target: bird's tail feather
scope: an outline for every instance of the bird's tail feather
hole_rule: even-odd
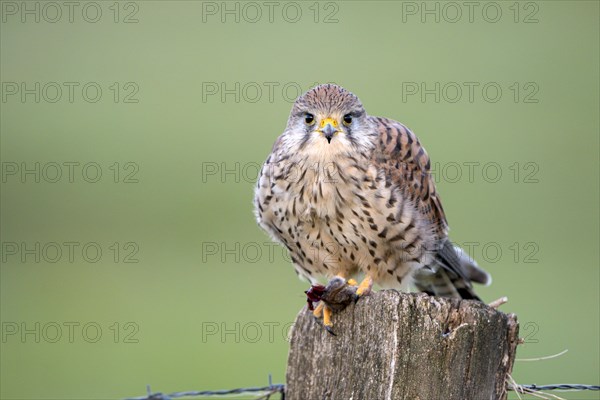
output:
[[[450,241],[446,240],[436,253],[432,263],[424,268],[416,274],[414,282],[418,289],[431,295],[467,299],[481,300],[475,293],[470,283],[474,282],[487,285],[491,282],[491,277],[487,272],[480,268],[474,260],[465,252],[460,247],[452,245]]]

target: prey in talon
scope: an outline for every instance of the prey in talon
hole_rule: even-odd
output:
[[[326,288],[325,286],[318,284],[313,284],[310,289],[304,292],[307,296],[307,303],[309,310],[314,311],[314,304],[319,302],[321,301],[321,297],[324,292]]]
[[[313,311],[313,315],[318,319],[323,317],[323,325],[328,332],[335,336],[333,329],[333,324],[331,319],[332,313],[341,311],[351,303],[356,300],[356,293],[357,289],[355,280],[347,281],[340,277],[335,277],[325,286],[318,284],[312,285],[310,289],[304,292],[307,296],[308,308]]]
[[[391,288],[403,291],[416,290],[439,296],[479,300],[472,287],[472,282],[488,284],[492,281],[489,275],[459,247],[453,245],[448,236],[449,229],[441,199],[430,171],[430,159],[419,139],[408,127],[394,120],[369,115],[358,97],[342,87],[332,84],[323,84],[310,89],[295,101],[283,132],[277,139],[260,172],[255,191],[254,206],[257,223],[275,240],[287,248],[296,274],[314,285],[306,293],[310,307],[314,306],[314,314],[322,316],[325,327],[331,331],[331,314],[339,307],[370,292],[374,284],[384,289]],[[358,286],[347,284],[359,274],[365,276]],[[316,285],[325,279],[330,281],[326,287]],[[448,128],[442,135],[452,135],[452,126]],[[391,95],[387,101],[402,103]]]

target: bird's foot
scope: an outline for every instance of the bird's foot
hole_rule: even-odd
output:
[[[342,276],[337,276],[330,280],[326,287],[318,284],[312,285],[310,289],[305,292],[307,296],[308,308],[313,311],[313,316],[318,320],[322,318],[323,326],[330,334],[335,335],[333,331],[332,315],[334,311],[341,311],[352,302],[356,295],[358,289],[357,282],[353,279],[346,281]]]
[[[322,301],[320,301],[316,308],[313,311],[313,316],[318,320],[322,318],[323,327],[331,334],[335,336],[335,334],[333,331],[333,324],[331,319],[332,315],[332,311],[330,307],[329,307]]]
[[[327,332],[335,336],[336,336],[334,332],[333,331],[333,324],[331,319],[332,315],[332,311],[331,308],[326,305],[324,305],[323,310],[323,325]]]
[[[369,276],[367,275],[360,284],[356,290],[356,292],[354,296],[354,301],[355,303],[362,297],[369,294],[371,291],[373,284],[373,279]]]
[[[323,314],[323,310],[325,305],[323,302],[319,302],[316,308],[315,307],[313,311],[313,315],[316,319],[320,319],[321,318]]]

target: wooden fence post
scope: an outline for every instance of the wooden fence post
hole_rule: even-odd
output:
[[[512,369],[518,340],[518,324],[515,316],[505,314],[479,302],[430,297],[424,294],[406,294],[386,289],[367,296],[333,316],[335,336],[327,333],[306,307],[299,313],[293,328],[287,368],[286,400],[355,399],[460,400],[507,399],[506,380]]]

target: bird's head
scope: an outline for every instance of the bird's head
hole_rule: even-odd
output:
[[[369,145],[372,141],[369,137],[373,132],[370,119],[357,96],[341,87],[333,84],[324,84],[312,88],[297,99],[292,109],[284,136],[290,146],[296,145],[298,150],[310,151],[320,153],[334,153],[351,150]]]

